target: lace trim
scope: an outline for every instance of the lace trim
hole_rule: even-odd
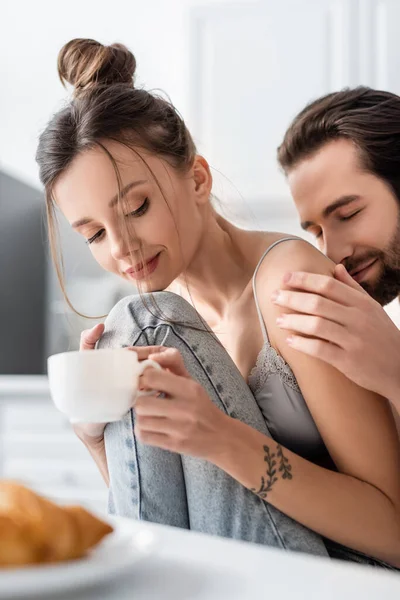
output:
[[[281,381],[299,393],[301,393],[298,383],[290,367],[285,361],[269,343],[265,342],[257,358],[256,364],[249,375],[248,384],[255,396],[264,385],[271,374],[277,374]]]

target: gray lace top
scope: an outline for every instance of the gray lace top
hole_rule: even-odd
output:
[[[271,435],[276,441],[297,454],[313,462],[331,468],[335,468],[305,401],[291,368],[270,344],[266,327],[259,305],[256,290],[256,277],[259,269],[265,257],[274,246],[285,241],[300,239],[295,237],[287,237],[279,240],[273,244],[265,251],[258,264],[253,276],[253,292],[264,340],[263,347],[258,355],[257,362],[249,377],[249,385],[262,412]]]

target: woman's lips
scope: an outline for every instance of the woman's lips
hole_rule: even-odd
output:
[[[374,259],[374,260],[368,263],[361,269],[352,274],[353,279],[357,282],[360,283],[365,277],[369,272],[370,269],[375,265],[378,260],[379,259]]]
[[[128,277],[136,280],[145,279],[149,275],[154,272],[158,265],[160,253],[154,256],[154,257],[142,264],[134,268],[129,269],[125,272]]]

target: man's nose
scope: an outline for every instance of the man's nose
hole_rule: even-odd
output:
[[[340,236],[333,234],[329,232],[324,232],[324,238],[322,252],[336,264],[342,263],[348,258],[352,256],[353,252],[353,248],[349,241]]]

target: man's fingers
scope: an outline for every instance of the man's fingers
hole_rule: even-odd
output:
[[[349,318],[348,311],[348,307],[342,305],[316,294],[287,290],[280,290],[273,298],[273,302],[279,306],[285,307],[302,314],[308,314],[328,319],[333,322],[343,325],[347,324]]]
[[[351,287],[346,283],[325,275],[303,272],[287,273],[283,279],[283,285],[290,288],[315,293],[346,306],[350,306],[355,304],[357,300],[357,291],[352,285]]]
[[[97,342],[103,334],[105,325],[101,323],[96,325],[92,329],[85,330],[81,333],[80,344],[80,350],[90,350],[94,349]]]
[[[287,338],[287,342],[293,349],[298,350],[315,358],[317,358],[339,369],[340,371],[340,360],[343,350],[336,345],[320,339],[308,338],[298,335],[293,335]]]
[[[334,275],[336,279],[344,283],[350,287],[363,293],[368,294],[353,278],[342,264],[337,264],[334,270]]]
[[[346,332],[346,328],[329,320],[314,316],[294,314],[287,314],[280,316],[277,320],[278,326],[282,329],[293,331],[295,335],[299,333],[331,342],[339,346],[343,347],[344,339]]]

